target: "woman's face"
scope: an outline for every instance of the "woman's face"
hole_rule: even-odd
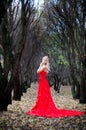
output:
[[[46,64],[47,62],[48,64],[49,60],[48,56],[44,56],[42,59],[42,63]]]

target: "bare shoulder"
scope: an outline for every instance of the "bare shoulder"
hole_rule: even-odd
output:
[[[47,65],[42,65],[44,66],[42,67],[46,69],[47,67]]]

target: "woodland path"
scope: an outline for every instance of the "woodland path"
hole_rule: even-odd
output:
[[[85,114],[82,116],[69,117],[61,118],[48,118],[32,116],[29,116],[25,114],[26,111],[31,109],[35,103],[37,94],[37,84],[32,84],[30,89],[29,87],[27,91],[27,92],[22,95],[21,101],[14,101],[11,103],[13,104],[8,106],[8,111],[6,112],[0,112],[0,130],[86,130],[86,114]],[[73,100],[71,95],[70,86],[63,86],[62,85],[60,94],[56,93],[53,88],[51,88],[51,92],[55,103],[57,107],[61,108],[70,109],[85,111],[86,113],[86,104],[83,105],[78,103],[78,100]]]

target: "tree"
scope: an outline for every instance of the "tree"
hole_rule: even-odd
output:
[[[0,102],[1,102],[0,106],[0,110],[7,110],[7,106],[12,102],[12,99],[16,100],[20,100],[22,94],[25,89],[23,85],[31,84],[32,72],[34,62],[33,61],[35,53],[40,44],[40,36],[38,39],[37,37],[39,33],[39,20],[36,16],[36,11],[34,5],[34,1],[30,0],[29,1],[23,0],[17,2],[19,3],[15,4],[15,0],[13,2],[9,4],[8,8],[6,10],[5,14],[1,23],[0,31],[1,39],[1,44],[0,42],[1,48],[1,54],[3,57],[4,62],[3,63],[3,69],[1,65],[0,66],[0,81],[2,81],[0,86],[1,88]],[[22,67],[25,63],[24,61],[23,63],[25,56],[23,55],[27,55],[28,54],[26,66],[25,65],[23,69]],[[23,77],[27,76],[28,73],[28,77],[29,78],[24,79]],[[26,70],[24,72],[25,66],[26,68]],[[12,95],[12,90],[13,92],[13,98]],[[27,53],[26,51],[27,49]]]
[[[79,98],[80,103],[86,103],[86,94],[85,96],[86,90],[86,78],[85,80],[86,74],[85,72],[86,68],[85,64],[86,58],[86,39],[85,16],[86,12],[85,1],[78,1],[72,0],[74,1],[69,0],[65,1],[66,0],[61,0],[57,1],[57,0],[55,1],[51,1],[47,2],[48,12],[46,18],[46,20],[48,16],[47,24],[48,32],[49,35],[55,34],[57,38],[57,44],[59,41],[61,49],[64,51],[66,59],[68,60],[70,69],[71,81],[73,96],[75,98]],[[54,40],[56,40],[55,37]],[[83,47],[82,45],[83,43]]]

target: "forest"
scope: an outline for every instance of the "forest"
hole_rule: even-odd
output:
[[[40,4],[39,0],[36,6],[35,0],[2,0],[0,3],[0,115],[3,111],[8,112],[8,107],[14,102],[21,102],[22,96],[28,92],[29,93],[31,92],[30,88],[32,83],[36,85],[38,77],[37,73],[37,69],[43,56],[48,55],[50,63],[50,71],[47,77],[51,88],[59,95],[61,92],[61,87],[70,86],[69,90],[70,89],[73,100],[77,100],[80,105],[86,105],[86,1],[84,0],[45,0]],[[39,130],[39,128],[35,128],[37,129],[32,130]],[[72,128],[67,130],[73,130]],[[79,128],[74,130],[80,130]],[[53,128],[49,129],[53,130]],[[81,129],[85,130],[85,128]],[[23,130],[23,128],[20,129]],[[58,96],[57,99],[58,101]],[[28,101],[29,103],[29,98]],[[85,110],[86,112],[86,107]],[[3,129],[4,130],[7,128]]]

